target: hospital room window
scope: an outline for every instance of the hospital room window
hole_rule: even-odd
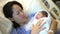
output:
[[[56,8],[54,8],[52,9],[57,16],[59,16],[59,14],[57,12]]]
[[[60,0],[52,0],[57,6],[60,10]]]
[[[48,9],[50,8],[50,7],[49,3],[45,0],[42,0],[44,4],[45,4]]]

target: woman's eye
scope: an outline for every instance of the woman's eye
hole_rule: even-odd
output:
[[[21,13],[18,11],[17,14],[18,15]]]

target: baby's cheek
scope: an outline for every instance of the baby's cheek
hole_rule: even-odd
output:
[[[37,14],[36,19],[39,19],[41,17],[38,15]]]

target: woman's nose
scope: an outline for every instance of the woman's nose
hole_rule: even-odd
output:
[[[24,13],[22,12],[19,13],[22,15],[24,15]]]
[[[20,12],[19,16],[22,17],[24,17],[24,13],[22,12]]]

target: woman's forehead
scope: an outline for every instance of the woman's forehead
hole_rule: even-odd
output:
[[[20,6],[16,4],[15,3],[12,7],[13,9],[18,10],[22,10]]]

